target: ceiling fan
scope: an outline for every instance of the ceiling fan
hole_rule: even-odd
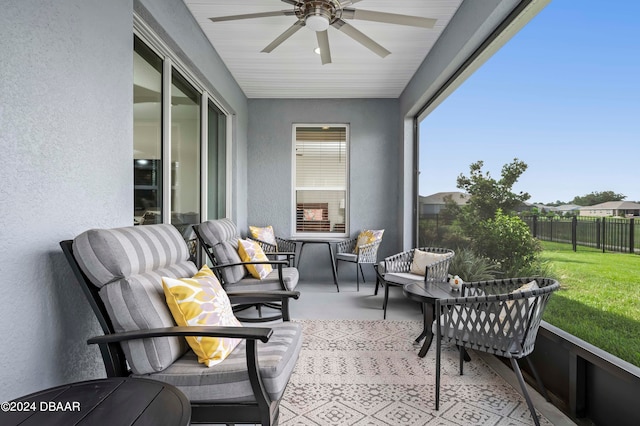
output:
[[[316,33],[322,64],[332,63],[327,30],[330,26],[342,32],[383,58],[391,53],[382,46],[349,24],[344,20],[362,20],[426,28],[431,28],[435,25],[436,19],[350,8],[345,7],[363,0],[280,0],[291,5],[293,9],[239,15],[215,17],[209,18],[212,22],[217,22],[277,16],[295,16],[297,21],[261,51],[269,53],[294,34],[301,28],[305,26]]]

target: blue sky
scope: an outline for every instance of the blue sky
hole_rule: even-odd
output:
[[[545,8],[433,112],[423,120],[420,126],[420,171],[419,194],[426,195],[443,191],[456,191],[456,178],[461,173],[468,175],[470,163],[484,160],[484,169],[498,179],[503,165],[517,158],[528,164],[528,169],[513,189],[531,194],[530,202],[569,201],[579,195],[609,190],[626,195],[628,201],[640,201],[640,0],[554,0]]]

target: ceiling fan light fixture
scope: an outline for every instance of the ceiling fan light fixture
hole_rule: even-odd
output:
[[[328,29],[330,24],[328,17],[323,14],[309,14],[305,19],[305,25],[312,30],[316,32],[324,31]]]

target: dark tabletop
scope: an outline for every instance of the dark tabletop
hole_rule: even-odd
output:
[[[449,283],[445,282],[432,283],[416,282],[404,285],[404,294],[413,300],[429,303],[433,303],[438,299],[452,298],[461,296],[459,291],[452,291]]]
[[[105,425],[114,426],[126,425],[173,426],[184,426],[189,424],[191,413],[190,403],[181,391],[168,384],[153,380],[134,378],[108,378],[64,385],[31,394],[3,404],[0,414],[0,424],[4,426],[14,425],[29,426]]]

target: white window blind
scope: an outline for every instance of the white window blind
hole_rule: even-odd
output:
[[[295,129],[295,167],[296,233],[321,232],[332,232],[344,234],[346,229],[346,212],[348,204],[347,196],[348,168],[348,130],[346,125],[318,126],[307,126],[297,125]]]

